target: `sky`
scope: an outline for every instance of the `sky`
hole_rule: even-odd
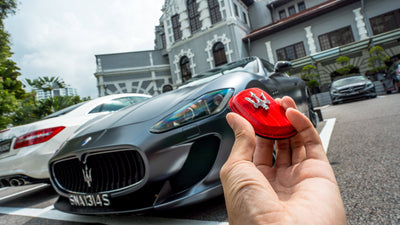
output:
[[[154,34],[155,26],[159,25],[159,19],[162,14],[161,9],[165,0],[83,0],[16,0],[18,4],[16,14],[8,17],[5,21],[5,29],[11,36],[11,49],[13,53],[12,60],[16,62],[21,72],[20,80],[37,78],[45,76],[54,77],[58,76],[66,83],[77,89],[79,96],[94,98],[98,97],[97,84],[94,74],[96,70],[95,55],[113,53],[149,50],[154,48]]]

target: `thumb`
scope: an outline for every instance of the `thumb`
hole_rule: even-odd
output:
[[[254,130],[250,123],[240,115],[235,113],[229,113],[226,117],[228,123],[232,129],[235,135],[235,141],[230,155],[228,160],[232,162],[241,160],[252,161],[253,156],[256,144],[256,139]]]

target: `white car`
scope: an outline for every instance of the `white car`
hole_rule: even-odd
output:
[[[138,103],[152,97],[148,95],[128,93],[126,94],[118,94],[101,97],[74,105],[59,111],[48,116],[42,120],[32,123],[15,127],[0,131],[0,187],[11,186],[17,186],[36,183],[49,182],[48,161],[55,151],[83,124],[102,115],[108,114],[130,105]]]

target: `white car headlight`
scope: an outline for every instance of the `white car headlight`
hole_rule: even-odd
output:
[[[366,86],[367,86],[367,88],[373,87],[375,85],[371,82],[368,82]]]
[[[207,117],[217,113],[224,109],[233,94],[234,90],[230,88],[226,89],[223,89],[210,92],[200,97],[169,115],[160,121],[152,127],[150,131],[155,133],[159,133],[167,131],[181,126]]]

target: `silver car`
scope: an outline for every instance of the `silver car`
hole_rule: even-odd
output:
[[[377,96],[375,86],[369,79],[362,75],[354,75],[340,78],[332,82],[330,86],[330,93],[332,104],[336,104],[344,101],[365,98],[373,98]]]

